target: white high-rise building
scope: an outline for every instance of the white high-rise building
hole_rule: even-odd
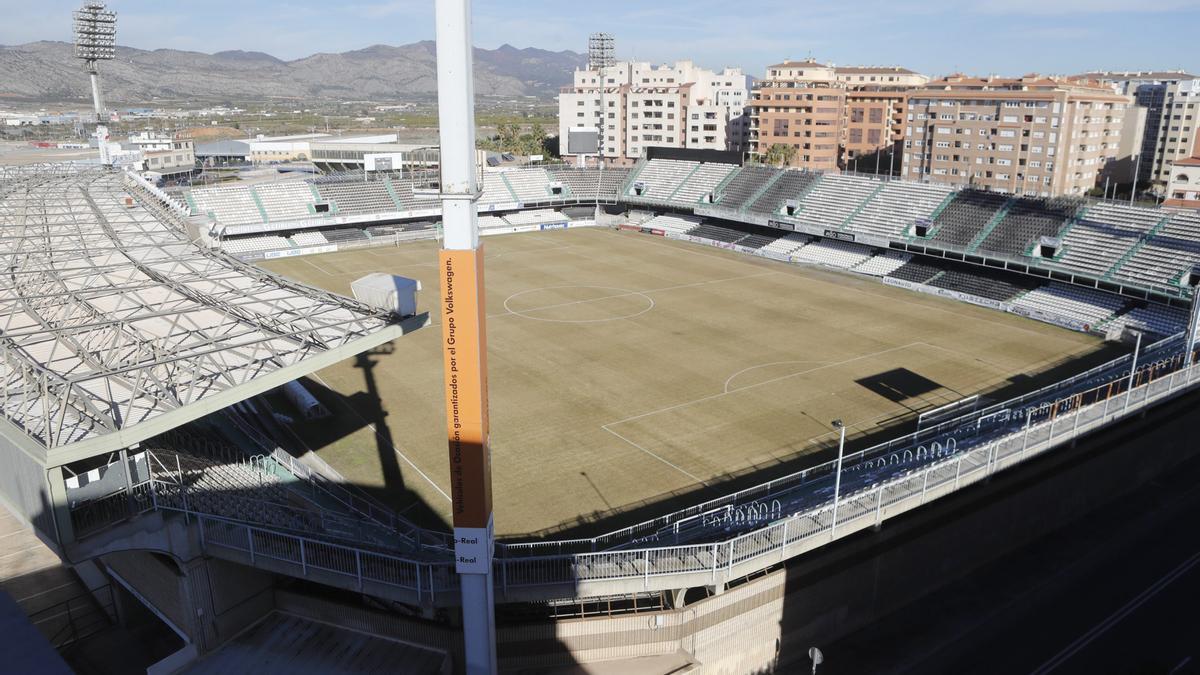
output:
[[[1172,165],[1175,161],[1190,158],[1200,145],[1200,76],[1180,71],[1134,71],[1130,72],[1093,72],[1083,76],[1112,87],[1120,93],[1133,96],[1137,104],[1147,109],[1138,182],[1149,182],[1157,193],[1165,192],[1171,176]]]
[[[715,72],[698,67],[690,61],[681,61],[671,65],[656,66],[645,62],[620,62],[602,69],[576,71],[573,86],[564,88],[559,97],[559,136],[564,156],[571,158],[566,143],[570,129],[599,129],[601,152],[608,162],[618,164],[633,164],[650,146],[730,151],[744,151],[748,139],[749,123],[748,105],[751,79],[736,68]]]

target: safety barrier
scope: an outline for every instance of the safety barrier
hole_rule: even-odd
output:
[[[589,553],[501,558],[497,560],[497,589],[506,594],[524,587],[542,587],[553,597],[555,587],[581,595],[615,592],[654,591],[731,581],[866,528],[880,526],[884,521],[980,481],[989,476],[1193,388],[1200,380],[1200,365],[1194,365],[1147,381],[1129,390],[1098,398],[1108,384],[1023,412],[1024,427],[929,464],[843,496],[836,501],[799,511],[782,520],[722,542]],[[1082,405],[1089,392],[1097,393],[1090,404]]]

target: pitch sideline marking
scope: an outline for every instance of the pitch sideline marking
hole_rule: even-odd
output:
[[[706,482],[655,453],[634,442],[610,428],[627,422],[724,396],[809,373],[905,349],[922,344],[918,342],[909,344],[853,358],[800,372],[782,376],[729,391],[703,397],[671,406],[601,425],[601,429],[615,436],[648,455],[688,476],[704,486],[709,486]],[[819,438],[833,432],[827,432],[808,439],[808,443],[812,444]],[[876,416],[866,421],[871,421],[885,416],[891,412]],[[857,427],[862,421],[847,426],[851,428]]]
[[[451,497],[435,482],[426,474],[411,460],[397,448],[391,439],[386,439],[393,452],[402,459],[409,465],[427,482],[448,501],[452,501]],[[350,409],[356,417],[365,423],[367,427],[371,429],[375,436],[379,438],[379,433],[374,424],[365,419],[358,411],[350,407]],[[311,375],[324,386],[333,391],[337,391],[321,378],[316,372]]]
[[[668,466],[672,468],[702,485],[708,487],[707,482],[657,454],[632,441],[619,433],[610,429],[606,425],[601,427],[604,430],[622,440],[637,449]]]

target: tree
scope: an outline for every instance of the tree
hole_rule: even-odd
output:
[[[790,145],[776,143],[769,147],[764,159],[764,163],[779,166],[790,165],[794,160],[797,150],[794,146]]]

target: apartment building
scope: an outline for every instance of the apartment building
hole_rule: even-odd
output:
[[[744,151],[749,127],[747,108],[751,80],[738,69],[725,69],[719,72],[704,69],[687,60],[671,65],[655,65],[643,62],[619,62],[610,66],[575,71],[573,85],[562,90],[559,96],[559,138],[566,140],[570,129],[600,129],[600,149],[607,162],[617,164],[634,164],[650,146],[715,150]],[[577,160],[564,145],[564,157]]]
[[[1173,162],[1164,206],[1174,207],[1200,209],[1200,149],[1193,157],[1178,159]]]
[[[842,168],[857,168],[859,158],[869,156],[879,159],[883,152],[889,152],[902,137],[908,91],[929,81],[926,76],[895,66],[858,66],[840,67],[809,59],[801,61],[786,61],[768,67],[765,78],[756,83],[751,99],[750,152],[760,158],[766,157],[773,145],[792,148],[790,165],[811,170],[836,171]]]
[[[1140,145],[1141,118],[1133,108],[1133,98],[1096,83],[1031,75],[1012,79],[990,77],[984,79],[952,75],[910,92],[904,133],[902,175],[908,179],[968,186],[1015,194],[1045,196],[1082,195],[1129,166],[1129,159]]]
[[[1150,182],[1156,192],[1164,192],[1171,175],[1171,166],[1174,161],[1191,157],[1200,143],[1200,76],[1189,74],[1183,71],[1145,71],[1111,72],[1104,71],[1090,73],[1080,76],[1112,87],[1119,93],[1133,96],[1136,103],[1147,110],[1142,144],[1139,182]]]

